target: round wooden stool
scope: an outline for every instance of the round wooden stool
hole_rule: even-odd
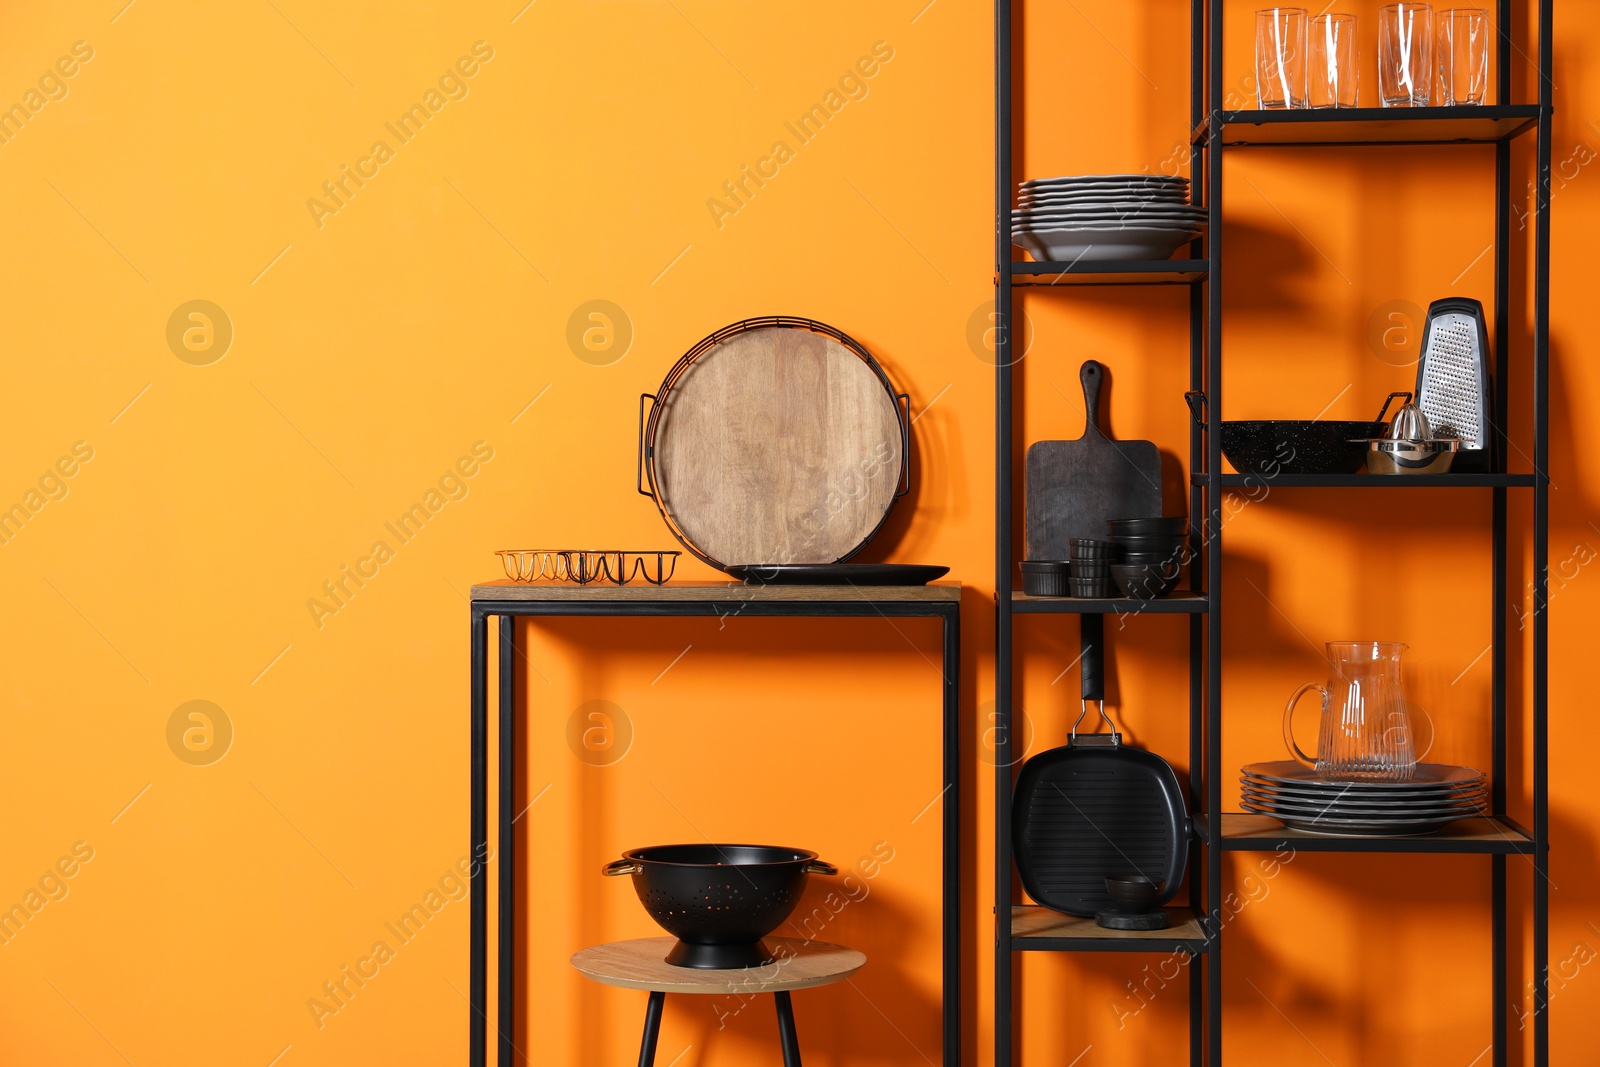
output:
[[[665,962],[665,956],[675,943],[674,937],[658,937],[615,942],[584,949],[570,957],[572,965],[588,978],[603,984],[649,992],[638,1067],[651,1067],[654,1061],[665,994],[670,993],[704,995],[770,993],[774,995],[784,1067],[800,1067],[801,1061],[789,991],[827,985],[847,978],[863,967],[867,959],[862,952],[827,943],[771,937],[764,940],[777,958],[771,965],[738,969],[699,969],[679,967]]]

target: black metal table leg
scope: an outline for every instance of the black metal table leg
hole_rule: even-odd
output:
[[[791,996],[789,990],[778,990],[774,995],[784,1067],[801,1067],[801,1059],[792,1007]]]
[[[498,918],[498,1008],[496,1023],[499,1037],[497,1062],[502,1067],[514,1067],[514,1013],[515,907],[517,898],[515,890],[514,835],[516,768],[515,694],[515,615],[499,617],[499,802],[497,810],[499,849],[499,872],[497,898]]]
[[[948,1067],[957,1067],[961,1062],[960,1031],[961,947],[960,764],[960,632],[959,603],[955,603],[942,616],[943,732],[943,840],[942,844],[943,942],[943,999],[942,1008],[943,1050],[942,1063]]]
[[[486,1067],[486,908],[487,876],[483,863],[487,848],[487,616],[474,608],[471,624],[470,823],[469,861],[472,865],[469,922],[469,1067]]]
[[[659,1035],[660,1024],[665,995],[664,991],[652,991],[649,996],[641,1045],[638,1067],[653,1067]]]

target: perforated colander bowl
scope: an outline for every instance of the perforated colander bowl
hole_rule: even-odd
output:
[[[602,868],[607,877],[631,874],[638,897],[652,919],[680,940],[665,959],[678,966],[718,969],[758,966],[772,962],[773,957],[760,940],[786,920],[799,901],[810,873],[835,875],[838,868],[820,860],[814,851],[774,846],[708,843],[664,845],[634,849]]]

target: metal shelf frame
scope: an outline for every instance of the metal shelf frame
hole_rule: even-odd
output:
[[[515,1044],[517,931],[513,903],[532,892],[517,882],[515,810],[518,800],[517,619],[586,617],[663,618],[701,617],[935,619],[941,624],[942,873],[942,1067],[959,1067],[961,1060],[960,613],[960,585],[945,582],[926,587],[748,586],[737,583],[673,583],[651,587],[547,584],[523,585],[499,581],[473,586],[471,595],[470,856],[486,857],[489,843],[490,644],[497,646],[498,800],[495,811],[498,925],[495,951],[498,985],[493,1044],[499,1067],[512,1067],[525,1057]],[[471,1067],[487,1067],[490,1053],[490,1007],[487,996],[489,872],[481,862],[470,881],[468,1062]],[[490,618],[498,618],[497,632],[491,640]]]
[[[1030,951],[1190,951],[1190,1065],[1223,1063],[1223,853],[1274,849],[1285,842],[1303,852],[1486,855],[1492,901],[1492,1067],[1506,1067],[1510,1048],[1508,855],[1529,857],[1534,1000],[1531,1018],[1534,1067],[1548,1067],[1549,1053],[1548,748],[1549,322],[1553,84],[1553,0],[1535,0],[1526,7],[1536,23],[1537,42],[1513,42],[1512,0],[1495,0],[1497,100],[1482,108],[1360,109],[1338,112],[1227,112],[1208,105],[1224,99],[1222,0],[1190,0],[1190,115],[1192,202],[1208,207],[1208,231],[1182,261],[1068,264],[1015,261],[1010,239],[1015,181],[1013,170],[1013,0],[995,0],[996,154],[996,386],[995,1037],[995,1067],[1013,1065],[1018,954]],[[1203,940],[1172,936],[1145,944],[1094,934],[1064,917],[1058,931],[1020,900],[1010,853],[1013,779],[1014,617],[1129,612],[1127,601],[1028,597],[1014,588],[1017,451],[1011,323],[1017,296],[1055,286],[1183,284],[1189,288],[1190,390],[1203,390],[1222,419],[1224,156],[1233,146],[1387,146],[1480,144],[1495,157],[1493,341],[1496,425],[1507,427],[1511,360],[1531,366],[1531,395],[1517,398],[1532,409],[1533,471],[1385,479],[1363,475],[1286,476],[1271,480],[1223,472],[1220,438],[1190,421],[1192,589],[1152,612],[1189,614],[1189,786],[1196,827],[1188,881],[1192,916]],[[1476,488],[1492,493],[1492,620],[1491,813],[1427,838],[1337,838],[1294,832],[1273,820],[1222,811],[1223,493],[1257,484],[1307,490]],[[1508,816],[1508,621],[1513,591],[1509,576],[1509,494],[1531,489],[1532,583],[1531,648],[1525,665],[1532,696],[1514,725],[1531,736],[1531,828]],[[1533,344],[1513,347],[1511,322],[1512,150],[1530,135],[1536,182],[1529,305]],[[1532,58],[1537,102],[1512,102],[1513,52]]]

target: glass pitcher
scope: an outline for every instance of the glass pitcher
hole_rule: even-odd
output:
[[[1290,699],[1283,718],[1286,744],[1295,758],[1315,769],[1321,779],[1406,781],[1412,777],[1417,761],[1412,725],[1401,682],[1401,657],[1406,644],[1381,642],[1330,642],[1325,646],[1332,673],[1326,686],[1312,682],[1299,687]],[[1293,713],[1300,698],[1313,689],[1321,694],[1321,717],[1316,757],[1312,758],[1299,749],[1292,730]]]

